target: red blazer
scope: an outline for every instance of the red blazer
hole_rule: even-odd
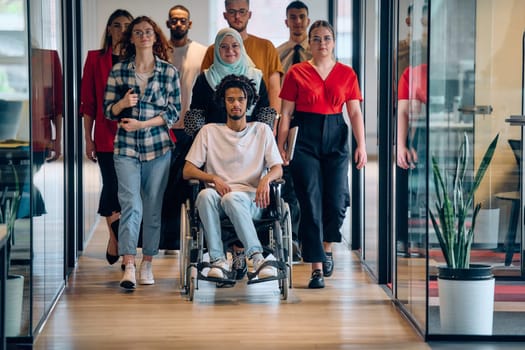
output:
[[[32,69],[31,73],[32,81],[32,102],[31,106],[32,110],[32,143],[34,151],[41,152],[51,149],[52,133],[53,135],[51,120],[55,121],[56,126],[56,118],[62,118],[63,100],[62,96],[63,92],[63,84],[62,67],[58,53],[54,50],[32,48],[31,53]],[[61,130],[57,130],[54,132],[61,132]]]
[[[95,126],[94,141],[97,152],[113,152],[113,146],[117,128],[117,122],[106,119],[104,115],[103,106],[105,89],[108,77],[112,67],[112,51],[111,48],[103,55],[102,50],[89,50],[84,67],[81,85],[81,95],[80,116],[86,114],[95,119]]]

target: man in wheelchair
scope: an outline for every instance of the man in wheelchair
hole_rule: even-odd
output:
[[[253,81],[243,76],[230,75],[225,77],[217,87],[215,97],[226,108],[227,120],[226,124],[205,124],[198,133],[187,155],[183,173],[184,179],[198,179],[207,186],[198,194],[195,204],[199,214],[207,244],[211,266],[206,279],[218,282],[235,279],[225,255],[221,234],[221,219],[228,217],[245,249],[246,254],[252,261],[254,271],[248,274],[250,279],[267,280],[275,279],[278,273],[274,261],[264,260],[262,246],[252,219],[260,219],[263,211],[270,203],[270,183],[282,177],[282,161],[272,131],[268,125],[260,122],[246,122],[246,111],[256,102],[258,97]]]

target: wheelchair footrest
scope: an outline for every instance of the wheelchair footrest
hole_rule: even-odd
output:
[[[258,270],[254,272],[247,272],[248,280],[247,284],[252,284],[265,282],[277,280],[287,279],[287,266],[284,262],[280,261],[269,260],[264,262],[264,264],[260,266]],[[277,270],[277,274],[278,275],[264,278],[258,278],[258,272],[263,268],[267,266],[274,266]]]

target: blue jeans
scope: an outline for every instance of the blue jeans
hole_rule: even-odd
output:
[[[236,233],[245,248],[248,257],[255,253],[262,253],[263,249],[258,237],[253,221],[248,218],[260,219],[264,209],[258,208],[254,202],[255,196],[255,192],[231,192],[221,197],[215,189],[208,188],[201,191],[198,195],[196,201],[196,205],[203,227],[208,249],[210,256],[210,260],[214,261],[225,257],[221,236],[221,228],[220,221],[227,216],[233,224]]]
[[[161,216],[164,193],[167,185],[171,156],[171,151],[151,161],[142,162],[135,158],[115,155],[114,160],[118,181],[118,196],[121,208],[121,213],[118,238],[119,255],[135,255],[140,231],[141,221],[143,222],[143,255],[153,256],[158,254],[161,229]]]

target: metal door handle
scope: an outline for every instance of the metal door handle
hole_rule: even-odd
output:
[[[467,114],[485,114],[483,115],[491,114],[494,108],[490,105],[480,105],[478,106],[463,106],[457,109],[459,110],[457,111]]]
[[[521,126],[525,125],[525,115],[512,115],[508,117],[510,118],[505,119],[506,122],[510,123],[510,125],[517,125]]]

